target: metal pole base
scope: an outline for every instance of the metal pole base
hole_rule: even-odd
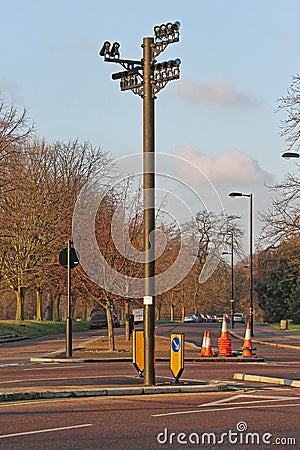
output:
[[[72,320],[69,316],[66,320],[66,356],[67,358],[71,358],[72,356]]]

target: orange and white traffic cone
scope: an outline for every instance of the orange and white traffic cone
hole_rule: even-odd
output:
[[[249,357],[253,356],[253,352],[251,351],[256,350],[252,347],[251,336],[251,331],[250,324],[248,321],[246,328],[244,342],[242,349],[242,357]]]
[[[226,315],[223,315],[223,319],[221,333],[221,338],[229,339],[228,338],[228,333],[227,320]]]
[[[228,333],[227,324],[227,319],[225,314],[223,317],[221,335],[218,340],[218,354],[220,357],[225,356],[227,357],[232,355],[231,340],[229,337]]]
[[[213,354],[211,344],[211,336],[209,330],[207,333],[206,340],[206,344],[205,351],[203,355],[205,357],[209,357],[213,356]]]
[[[202,343],[202,347],[200,353],[199,351],[199,356],[204,356],[204,355],[206,348],[206,342],[207,338],[206,334],[206,330],[204,330],[203,338]]]

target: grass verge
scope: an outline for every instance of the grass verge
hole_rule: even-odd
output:
[[[296,332],[300,332],[300,324],[294,324],[292,323],[288,325],[288,329],[286,331]],[[268,325],[276,329],[280,329],[280,324],[276,323],[271,324],[271,323]]]
[[[15,321],[11,320],[9,321],[0,321],[0,336],[10,335],[14,334],[27,337],[36,337],[51,334],[57,334],[65,332],[65,322],[39,321],[30,320],[20,321]],[[73,331],[78,331],[90,328],[89,327],[89,322],[79,321],[72,321],[72,327]]]

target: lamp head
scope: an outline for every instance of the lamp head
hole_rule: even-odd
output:
[[[174,63],[174,65],[178,67],[181,63],[181,59],[177,58],[173,61]]]
[[[175,32],[179,31],[179,29],[181,25],[179,21],[177,21],[173,23],[172,28],[173,32]]]
[[[172,43],[174,36],[174,35],[178,35],[180,26],[180,23],[181,22],[177,21],[173,23],[169,22],[166,24],[156,25],[154,28],[154,32],[155,38],[160,39],[170,38]]]
[[[229,192],[229,197],[233,198],[236,197],[242,197],[243,195],[242,193],[238,192],[231,192],[230,194]]]
[[[162,37],[167,35],[167,28],[165,24],[162,24],[160,27],[160,36]]]
[[[109,56],[110,51],[110,47],[111,45],[109,41],[105,41],[100,51],[99,50],[99,55],[103,57],[107,57],[108,54]]]
[[[161,26],[157,25],[154,27],[154,31],[155,37],[159,38],[160,36],[160,27]]]
[[[120,57],[120,50],[119,52],[120,44],[118,42],[114,42],[110,51],[110,57],[117,59]]]
[[[299,153],[293,152],[284,152],[281,156],[286,159],[294,158],[298,158],[300,157]]]

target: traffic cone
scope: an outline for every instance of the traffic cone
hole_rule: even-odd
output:
[[[205,357],[209,357],[213,356],[211,344],[211,336],[209,331],[208,330],[206,337],[206,345],[205,350],[203,356]]]
[[[244,341],[242,349],[242,357],[249,357],[253,356],[253,352],[251,351],[255,350],[252,346],[251,337],[251,333],[250,324],[248,321],[246,328]]]
[[[227,326],[227,322],[226,315],[224,315],[223,318],[222,326],[221,335],[218,340],[218,355],[221,356],[231,356],[232,354],[231,343],[231,339],[229,338]]]
[[[199,351],[199,356],[204,356],[205,351],[206,347],[207,336],[206,335],[206,330],[204,330],[203,338],[202,343],[202,347],[200,353]]]
[[[224,338],[228,339],[228,331],[226,315],[223,315],[223,319],[221,333],[221,337]]]

